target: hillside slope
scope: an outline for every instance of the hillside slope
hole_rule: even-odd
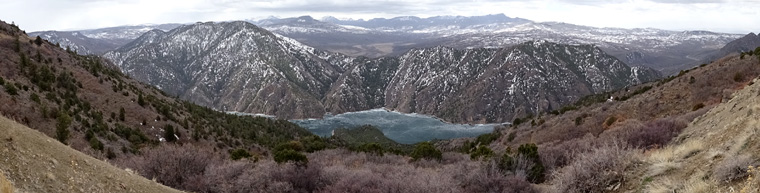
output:
[[[146,179],[138,175],[113,166],[105,162],[79,152],[39,132],[4,117],[0,116],[0,151],[3,157],[0,161],[0,174],[4,174],[13,185],[17,192],[181,192]]]
[[[759,173],[755,170],[752,174],[748,174],[747,169],[750,165],[756,168],[759,164],[757,155],[760,155],[760,143],[757,139],[760,116],[760,84],[757,85],[758,79],[754,79],[749,86],[733,94],[731,99],[713,108],[705,114],[695,119],[674,142],[665,148],[646,154],[644,158],[644,167],[637,171],[632,173],[631,178],[642,181],[646,178],[653,182],[645,185],[645,189],[652,192],[727,192],[733,190],[742,190],[742,192],[758,192],[760,187],[759,181],[755,179]],[[748,180],[747,175],[753,175]]]
[[[512,126],[497,129],[498,134],[492,142],[486,142],[492,150],[516,149],[525,144],[535,144],[547,177],[546,192],[672,192],[673,189],[652,187],[658,183],[667,183],[669,187],[679,188],[678,192],[696,192],[683,190],[684,179],[705,177],[702,181],[710,180],[712,170],[705,167],[717,161],[684,163],[669,161],[662,161],[646,157],[652,152],[664,151],[671,157],[675,155],[690,157],[693,152],[675,153],[669,148],[662,148],[672,141],[677,144],[682,143],[688,133],[699,133],[686,131],[684,135],[678,136],[688,123],[722,103],[730,100],[733,93],[752,83],[760,73],[760,60],[756,57],[740,59],[738,55],[729,55],[712,63],[697,67],[660,81],[635,86],[612,92],[588,96],[559,110],[522,118]],[[472,138],[438,142],[440,148],[454,150],[477,145],[477,140]],[[743,120],[742,115],[716,117],[702,116],[696,122],[707,120],[709,127],[715,127],[713,123],[724,122],[739,122]],[[750,134],[737,134],[738,140],[750,138],[738,146],[750,147],[755,143]],[[682,172],[678,169],[692,167],[701,168],[709,173]],[[712,138],[688,143],[713,147]],[[679,175],[662,179],[657,176],[673,172]],[[709,131],[722,136],[722,131]],[[737,109],[748,108],[736,104]],[[717,180],[715,184],[724,183]]]
[[[743,37],[729,42],[719,50],[714,53],[710,56],[706,58],[705,62],[708,62],[712,60],[718,59],[726,55],[735,53],[739,53],[749,51],[753,51],[755,48],[760,47],[760,36],[753,33],[749,33]]]
[[[0,113],[6,116],[67,144],[75,149],[99,158],[108,159],[138,155],[141,149],[173,143],[192,144],[204,147],[215,147],[222,152],[229,148],[243,148],[262,153],[267,152],[267,148],[282,142],[309,135],[308,131],[284,120],[276,120],[264,118],[240,117],[219,112],[168,96],[161,91],[149,85],[141,83],[120,73],[115,66],[96,56],[83,56],[63,49],[43,40],[33,40],[15,26],[0,22],[0,105]]]
[[[523,119],[523,123],[533,122],[533,124],[520,124],[513,128],[502,130],[503,134],[497,142],[497,149],[502,149],[504,145],[513,146],[525,143],[549,144],[581,138],[588,134],[598,135],[608,130],[622,126],[625,121],[640,121],[644,123],[664,118],[679,119],[689,122],[696,116],[700,115],[710,108],[730,99],[730,94],[741,88],[754,77],[760,76],[760,68],[757,57],[741,59],[735,55],[730,55],[712,63],[686,71],[677,76],[670,77],[660,81],[640,85],[613,92],[587,97],[577,104],[567,106],[558,111]],[[506,137],[513,132],[516,136],[511,140]]]

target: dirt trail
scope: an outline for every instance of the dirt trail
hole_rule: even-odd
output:
[[[15,192],[85,192],[89,193],[104,192],[181,192],[175,190],[113,166],[108,163],[91,157],[75,150],[37,131],[24,126],[16,122],[0,116],[0,172],[12,185]],[[0,187],[0,191],[6,191],[5,187]],[[6,184],[0,181],[0,185]]]

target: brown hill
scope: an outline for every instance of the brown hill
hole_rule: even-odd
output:
[[[4,175],[17,192],[180,192],[144,178],[136,174],[115,167],[105,162],[79,152],[39,132],[4,117],[0,116],[0,143],[0,151],[3,157],[0,161],[0,176]]]
[[[554,112],[560,115],[546,113],[523,120],[526,124],[521,124],[516,127],[502,130],[504,136],[495,144],[513,146],[525,143],[545,143],[557,141],[566,141],[576,138],[580,138],[587,134],[597,136],[606,130],[616,127],[627,120],[636,120],[644,122],[662,118],[683,118],[688,121],[705,112],[704,108],[708,109],[730,98],[731,93],[744,87],[753,78],[760,74],[760,66],[757,58],[750,58],[740,59],[735,55],[731,55],[713,63],[682,72],[680,75],[668,78],[661,81],[639,85],[610,93],[587,97],[573,105],[567,106],[562,110]],[[516,133],[513,140],[507,140],[510,133]]]
[[[714,107],[707,113],[697,118],[670,144],[666,147],[648,152],[641,158],[641,166],[630,172],[628,176],[631,182],[645,182],[640,185],[634,184],[629,185],[648,192],[732,192],[736,191],[745,192],[760,192],[760,182],[757,178],[760,173],[757,169],[747,171],[750,166],[757,167],[760,163],[757,156],[760,155],[760,143],[757,139],[757,135],[760,106],[760,84],[756,84],[759,79],[754,79],[750,85],[732,95],[731,99]]]
[[[284,120],[274,120],[263,118],[240,117],[219,112],[168,96],[154,87],[141,83],[122,74],[110,63],[95,56],[83,56],[63,49],[38,38],[30,38],[15,26],[0,22],[0,77],[2,88],[0,92],[0,113],[62,142],[69,145],[73,148],[98,158],[109,159],[137,154],[142,148],[171,143],[190,143],[205,147],[212,147],[221,152],[228,149],[241,148],[264,154],[267,148],[279,143],[311,134],[306,130]]]

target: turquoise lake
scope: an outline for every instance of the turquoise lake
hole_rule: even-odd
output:
[[[374,109],[370,110],[333,115],[327,115],[321,119],[290,120],[293,122],[307,129],[317,135],[325,137],[331,136],[333,130],[337,128],[353,128],[364,125],[372,125],[378,128],[383,132],[385,136],[399,143],[405,144],[409,144],[436,139],[446,139],[466,137],[474,137],[485,133],[489,133],[493,131],[494,127],[502,124],[451,124],[431,116],[416,114],[407,114],[391,111],[384,109]]]

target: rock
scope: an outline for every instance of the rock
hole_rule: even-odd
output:
[[[48,172],[46,175],[46,177],[50,180],[54,181],[56,180],[56,176],[55,178],[54,174]]]

